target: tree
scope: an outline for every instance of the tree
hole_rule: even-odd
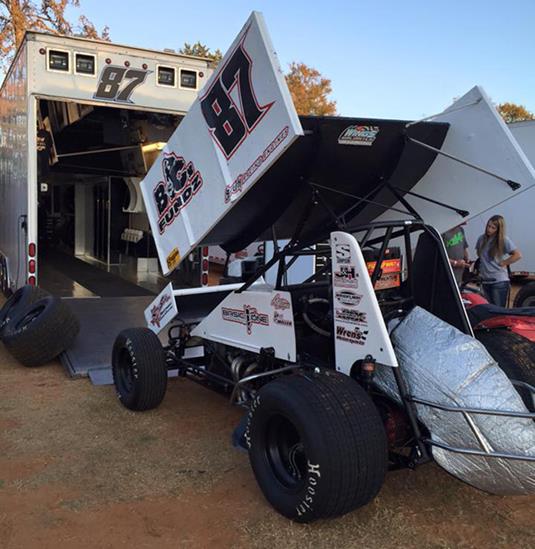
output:
[[[16,50],[20,45],[27,30],[43,31],[55,34],[74,35],[97,39],[109,40],[109,27],[104,28],[102,34],[99,34],[94,25],[83,15],[79,17],[77,24],[73,24],[66,19],[65,10],[68,5],[79,7],[79,0],[43,0],[39,2],[28,0],[0,0],[0,64],[5,66],[9,64]]]
[[[336,102],[328,100],[328,96],[332,91],[330,79],[323,78],[319,71],[302,63],[292,62],[289,67],[289,72],[285,77],[295,106],[298,114],[323,116],[336,114]],[[212,59],[216,64],[220,62],[223,56],[222,52],[218,49],[213,52],[205,45],[198,41],[194,44],[185,43],[183,47],[179,50],[179,53]]]
[[[307,115],[316,115],[320,116],[336,114],[336,102],[328,100],[328,96],[332,91],[330,79],[323,78],[319,71],[302,63],[291,62],[289,72],[286,76],[286,80],[295,106],[298,114]]]
[[[522,105],[518,105],[514,103],[506,102],[507,103],[502,103],[497,106],[497,110],[502,117],[506,123],[516,122],[526,120],[531,120],[535,119],[535,115],[529,111]]]
[[[189,43],[185,43],[183,47],[178,52],[182,54],[195,56],[199,57],[208,58],[212,60],[217,64],[221,60],[223,56],[222,52],[218,49],[213,52],[205,45],[198,41],[195,44],[191,45]]]

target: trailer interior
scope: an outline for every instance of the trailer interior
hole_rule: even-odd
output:
[[[157,256],[143,204],[139,184],[162,148],[182,119],[180,115],[41,99],[38,106],[38,213],[39,285],[61,297],[111,297],[156,295],[169,281],[161,276]],[[194,284],[190,261],[172,276],[173,283],[184,285]]]

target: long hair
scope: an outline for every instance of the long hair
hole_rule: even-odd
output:
[[[489,241],[491,241],[489,252],[490,257],[492,257],[498,260],[503,257],[505,248],[505,221],[502,215],[493,215],[487,222],[484,233],[477,250],[479,256],[481,256],[483,250]],[[491,222],[497,225],[497,230],[493,237],[487,236],[486,227],[490,221]]]

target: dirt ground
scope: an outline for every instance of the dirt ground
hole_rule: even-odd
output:
[[[257,487],[246,454],[231,448],[230,435],[240,416],[240,410],[229,405],[225,398],[187,380],[171,380],[165,400],[158,410],[137,415],[119,406],[112,387],[94,387],[86,380],[70,380],[57,362],[32,370],[15,363],[0,343],[0,548],[75,548],[278,547],[356,547],[373,548],[408,547],[533,547],[535,498],[488,496],[448,475],[436,465],[389,473],[382,491],[371,505],[338,519],[306,525],[293,524],[271,510]]]

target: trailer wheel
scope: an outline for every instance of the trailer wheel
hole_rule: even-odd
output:
[[[79,332],[79,322],[65,302],[55,296],[47,296],[23,307],[18,307],[16,313],[6,326],[4,331],[3,340],[6,347],[15,358],[24,365],[30,367],[43,365],[56,357],[71,345]]]
[[[493,330],[476,330],[475,334],[477,339],[482,343],[490,354],[510,379],[525,382],[535,387],[535,344],[529,340],[513,332],[501,329],[495,329]],[[522,398],[529,411],[535,412],[535,407],[534,398],[528,389],[517,386],[515,388]]]
[[[535,307],[535,282],[531,282],[524,285],[518,292],[515,297],[513,305],[515,307]]]
[[[381,488],[387,466],[387,443],[383,424],[374,403],[360,385],[350,378],[332,371],[322,371],[282,377],[267,384],[260,390],[250,409],[245,437],[248,446],[251,465],[258,483],[265,497],[278,512],[295,521],[305,523],[319,519],[341,515],[366,504],[374,498]]]
[[[0,311],[0,338],[2,337],[5,329],[10,320],[16,316],[20,310],[28,305],[33,303],[42,298],[51,295],[41,288],[29,285],[25,285],[17,290],[6,302]]]
[[[114,344],[112,356],[112,370],[114,383],[117,395],[121,402],[126,408],[137,411],[142,411],[156,408],[164,398],[167,386],[167,369],[164,350],[156,334],[147,328],[124,329],[117,337]]]

